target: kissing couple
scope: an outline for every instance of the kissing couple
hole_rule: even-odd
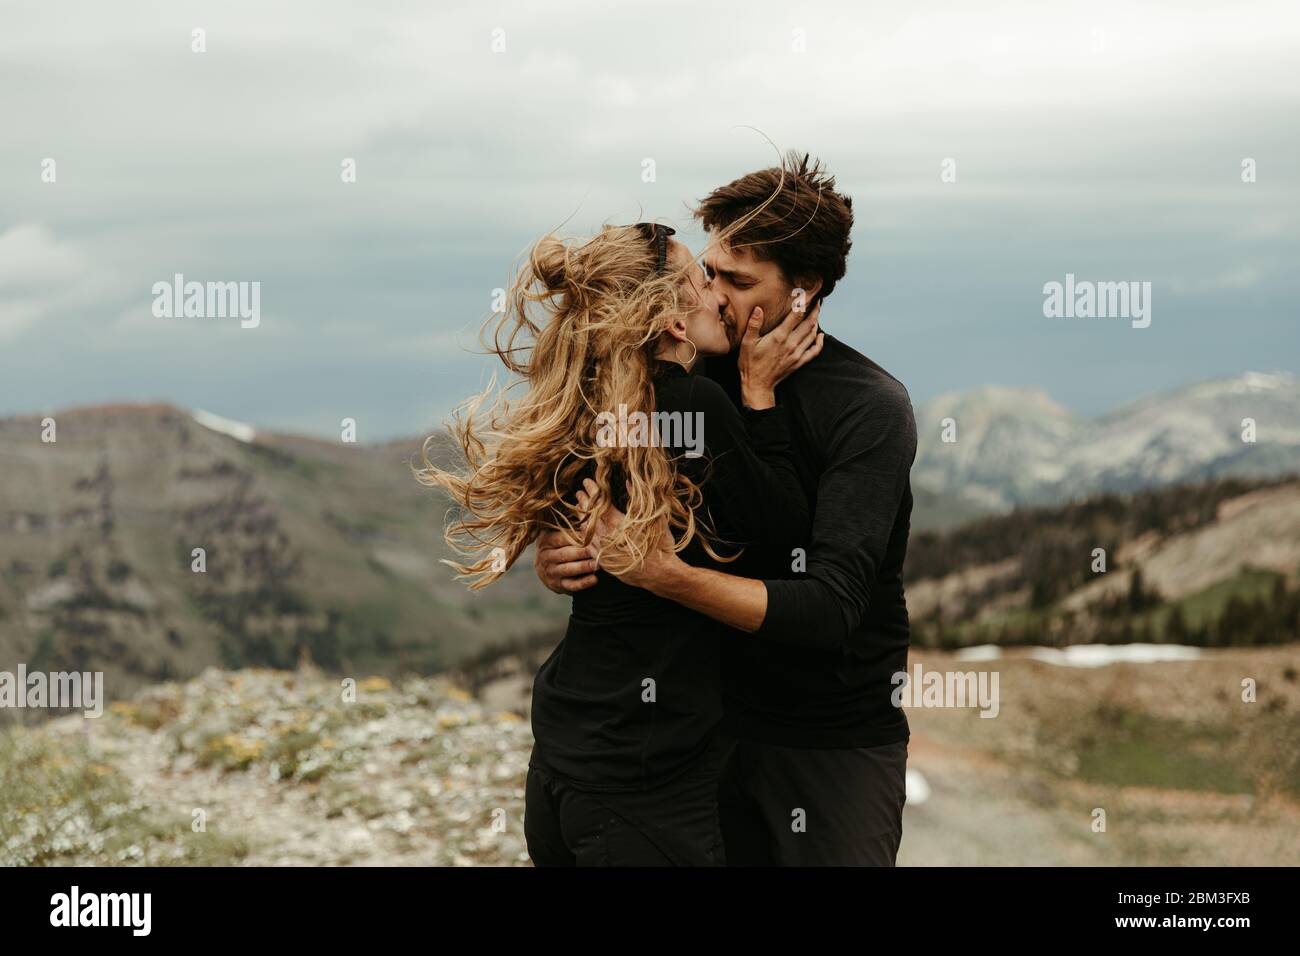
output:
[[[529,853],[537,866],[894,865],[902,833],[909,723],[892,700],[892,674],[906,670],[909,630],[902,577],[912,505],[909,475],[916,451],[916,426],[907,389],[883,368],[821,328],[820,308],[846,273],[853,205],[819,161],[790,153],[778,166],[751,173],[713,191],[694,209],[708,240],[698,257],[659,222],[607,227],[583,241],[547,235],[531,247],[492,335],[493,350],[515,380],[505,391],[477,396],[449,426],[464,461],[443,469],[424,456],[417,478],[444,491],[455,505],[445,536],[462,558],[452,564],[474,590],[494,583],[535,542],[535,572],[549,589],[572,599],[565,636],[535,676],[532,701],[533,748],[526,785],[525,832]],[[647,441],[644,429],[608,428],[622,408],[663,426]],[[673,441],[672,422],[700,423],[702,454]]]

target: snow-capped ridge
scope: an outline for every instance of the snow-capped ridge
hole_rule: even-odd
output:
[[[1091,419],[1071,415],[1041,389],[986,386],[963,393],[945,393],[922,405],[917,411],[918,453],[912,475],[913,485],[938,494],[953,496],[987,507],[992,500],[1001,511],[1021,504],[1045,504],[1104,491],[1129,491],[1144,487],[1225,476],[1271,477],[1300,472],[1300,381],[1291,373],[1250,371],[1237,376],[1206,381],[1167,392],[1145,396]]]

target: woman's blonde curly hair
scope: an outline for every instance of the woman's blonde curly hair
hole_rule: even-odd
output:
[[[638,226],[608,226],[584,242],[546,235],[532,247],[512,284],[506,310],[496,322],[489,348],[518,379],[498,392],[495,381],[457,410],[447,430],[463,457],[464,467],[455,471],[433,464],[427,452],[439,435],[425,440],[416,477],[421,483],[445,490],[458,511],[446,527],[445,540],[464,561],[446,561],[477,591],[501,577],[543,530],[565,530],[587,544],[593,532],[572,497],[583,477],[592,477],[601,490],[590,507],[597,518],[611,506],[609,489],[625,487],[624,518],[604,541],[600,565],[615,575],[640,565],[659,541],[665,517],[677,552],[699,537],[704,550],[717,560],[732,560],[717,553],[707,515],[696,515],[704,501],[700,487],[680,471],[657,442],[633,446],[600,442],[600,414],[624,407],[651,415],[656,411],[653,375],[661,333],[697,305],[683,297],[691,291],[685,277],[696,261],[659,273],[655,246]],[[783,164],[771,195],[715,233],[715,239],[727,243],[780,197],[787,174]],[[522,384],[528,391],[514,402],[508,392]]]
[[[425,440],[418,481],[445,490],[459,510],[444,532],[449,545],[467,560],[449,562],[475,591],[498,579],[544,529],[565,529],[581,540],[584,517],[570,499],[583,477],[592,477],[603,491],[592,509],[601,513],[610,503],[605,491],[621,483],[626,489],[625,517],[608,539],[602,566],[615,573],[638,565],[658,542],[662,520],[666,517],[678,551],[686,547],[701,530],[695,514],[703,500],[699,487],[679,471],[659,444],[630,447],[599,442],[599,413],[624,407],[654,413],[653,368],[660,335],[675,318],[695,308],[686,279],[686,265],[656,276],[656,250],[637,226],[608,226],[583,243],[548,235],[533,245],[512,286],[506,310],[497,321],[489,348],[520,381],[497,392],[495,382],[459,409],[447,428],[464,459],[465,469],[454,471],[434,465],[427,452],[439,435]],[[512,401],[508,392],[516,385],[527,385],[526,395]]]

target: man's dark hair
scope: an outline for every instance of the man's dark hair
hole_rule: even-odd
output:
[[[694,213],[708,232],[718,232],[732,249],[751,248],[756,257],[777,263],[788,280],[821,278],[823,285],[817,298],[828,296],[846,270],[846,261],[851,246],[850,233],[853,221],[851,198],[834,191],[835,181],[819,161],[793,151],[787,154],[781,166],[753,172],[713,191],[700,202]]]

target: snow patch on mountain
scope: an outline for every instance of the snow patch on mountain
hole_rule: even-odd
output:
[[[256,435],[256,429],[251,425],[222,417],[199,409],[193,409],[190,413],[192,418],[197,424],[245,443],[251,443]]]

